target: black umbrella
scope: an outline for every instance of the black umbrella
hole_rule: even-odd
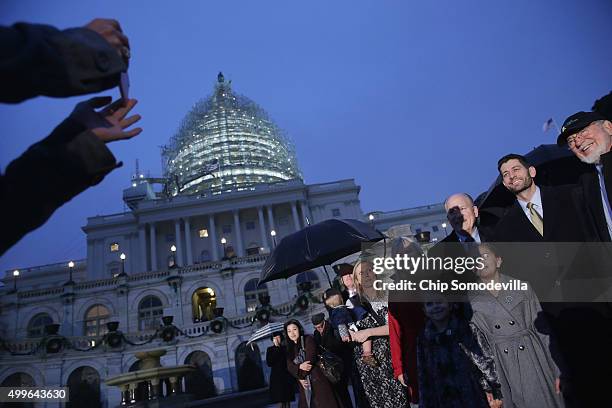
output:
[[[537,169],[536,180],[537,185],[547,185],[551,186],[577,183],[580,175],[590,170],[589,165],[583,163],[578,159],[565,147],[559,147],[555,144],[539,145],[524,156]],[[502,184],[501,176],[498,176],[486,193],[482,193],[475,201],[482,213],[483,211],[481,222],[488,224],[493,223],[502,216],[505,208],[513,204],[515,197]]]
[[[309,226],[283,238],[268,258],[262,270],[260,284],[269,281],[289,277],[316,267],[329,265],[337,260],[361,250],[362,244],[380,241],[384,238],[382,234],[367,224],[353,219],[331,219]]]

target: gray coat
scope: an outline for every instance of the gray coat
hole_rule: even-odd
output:
[[[530,288],[526,291],[499,291],[496,297],[487,291],[471,294],[470,303],[473,310],[473,322],[484,333],[492,348],[502,389],[504,407],[531,408],[564,407],[562,396],[555,393],[555,379],[560,376],[560,371],[551,354],[550,347],[550,332],[535,292]],[[509,277],[501,275],[501,282],[509,282]]]

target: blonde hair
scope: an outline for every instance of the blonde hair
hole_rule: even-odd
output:
[[[362,265],[372,265],[372,263],[369,259],[361,258],[356,263],[353,268],[353,278],[356,290],[359,295],[363,298],[369,301],[380,300],[386,298],[386,291],[379,291],[372,289],[376,293],[376,297],[373,299],[369,296],[367,294],[361,282]],[[357,271],[359,267],[359,273]]]
[[[344,304],[343,300],[341,295],[337,294],[335,294],[325,299],[325,304],[330,307],[336,307]]]

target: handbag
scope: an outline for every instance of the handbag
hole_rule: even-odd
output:
[[[317,365],[322,372],[329,381],[333,384],[340,382],[342,378],[344,369],[344,363],[340,357],[321,346],[319,346],[322,351],[319,355],[319,357],[317,361]]]

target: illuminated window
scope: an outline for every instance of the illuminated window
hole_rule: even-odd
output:
[[[86,336],[92,336],[94,337],[101,336],[107,333],[107,329],[106,324],[108,321],[110,314],[108,310],[105,306],[101,305],[93,305],[87,312],[85,316],[84,325],[84,331]]]
[[[207,238],[208,236],[208,230],[206,229],[203,229],[199,230],[199,237],[202,238]]]
[[[110,246],[110,252],[115,252],[119,251],[119,244],[117,243],[112,243]]]

